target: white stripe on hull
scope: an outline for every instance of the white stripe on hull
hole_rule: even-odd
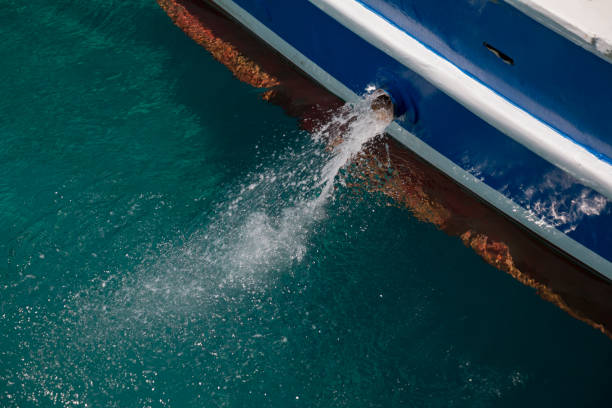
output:
[[[428,48],[423,44],[357,1],[351,0],[309,0],[327,14],[371,44],[415,72],[492,126],[556,166],[572,175],[582,183],[592,188],[612,200],[612,164],[602,160],[584,148],[511,102],[482,83],[470,76],[453,64]]]

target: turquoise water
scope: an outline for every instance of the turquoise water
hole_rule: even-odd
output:
[[[153,0],[3,1],[0,10],[0,136],[0,252],[7,261],[0,264],[0,406],[177,407],[313,407],[417,406],[430,407],[530,406],[605,407],[612,405],[612,341],[538,297],[535,292],[489,266],[460,242],[411,217],[408,211],[392,207],[382,197],[351,191],[338,182],[333,196],[312,222],[294,210],[312,194],[307,177],[312,169],[294,163],[325,160],[307,134],[279,108],[262,101],[258,91],[240,82],[174,26]]]

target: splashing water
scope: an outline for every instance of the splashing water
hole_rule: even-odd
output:
[[[371,109],[373,94],[367,94],[358,104],[346,104],[324,125],[312,135],[312,140],[300,149],[290,151],[278,158],[275,166],[250,176],[256,180],[242,188],[226,210],[218,213],[218,221],[222,224],[213,223],[210,228],[216,231],[216,237],[211,247],[216,255],[223,254],[225,275],[228,282],[238,279],[243,281],[254,273],[276,269],[294,261],[300,261],[306,251],[306,243],[314,223],[325,218],[325,206],[332,196],[335,183],[340,173],[362,149],[365,144],[383,132],[392,117]],[[330,151],[329,142],[335,145]],[[226,229],[229,222],[233,227]]]
[[[154,350],[168,349],[181,344],[189,350],[202,341],[189,326],[210,327],[209,341],[215,338],[214,333],[226,325],[218,326],[218,319],[234,315],[233,310],[249,305],[246,312],[272,306],[265,303],[266,292],[276,277],[304,258],[316,224],[324,219],[338,177],[368,141],[383,133],[390,120],[369,107],[373,96],[367,95],[358,103],[345,105],[309,139],[300,138],[298,145],[272,157],[272,166],[255,169],[241,184],[229,186],[223,202],[217,205],[213,212],[194,222],[194,230],[184,242],[169,244],[158,254],[145,259],[132,271],[105,271],[80,290],[68,296],[57,322],[41,321],[31,327],[39,334],[40,343],[34,347],[40,352],[21,367],[18,376],[23,383],[31,383],[31,399],[48,398],[67,403],[73,400],[82,402],[90,398],[91,378],[105,378],[96,388],[105,395],[120,394],[127,384],[120,377],[128,374],[138,378],[143,364],[154,356],[139,356],[134,345]],[[215,353],[225,353],[228,344],[224,341],[213,347]],[[116,364],[120,364],[119,375],[101,375],[117,369]],[[99,355],[90,350],[103,350]]]
[[[121,314],[117,319],[129,326],[147,316],[171,322],[173,313],[196,308],[209,300],[211,295],[226,296],[226,289],[237,288],[257,291],[265,288],[267,274],[287,269],[296,262],[300,262],[306,253],[309,239],[316,224],[326,217],[325,207],[332,197],[336,179],[367,142],[382,134],[392,117],[370,108],[373,95],[368,94],[356,104],[347,104],[337,111],[331,119],[312,134],[311,140],[304,141],[301,145],[274,156],[272,166],[260,168],[247,176],[246,181],[237,186],[230,187],[224,201],[217,206],[212,217],[195,223],[194,230],[186,242],[168,249],[151,262],[144,261],[135,273],[123,275],[116,287],[111,304],[116,305],[115,311]],[[109,311],[108,294],[106,289],[99,299],[105,314]],[[91,292],[85,296],[91,301]]]
[[[216,326],[211,321],[222,315],[214,310],[254,303],[253,308],[261,308],[260,295],[266,291],[269,274],[289,269],[292,264],[303,259],[315,224],[325,218],[325,207],[332,197],[337,178],[368,141],[383,133],[389,122],[381,113],[370,109],[371,96],[367,95],[358,103],[345,105],[308,140],[302,140],[300,146],[275,155],[272,167],[262,167],[247,176],[247,180],[239,185],[230,187],[225,201],[217,206],[212,216],[196,222],[193,233],[181,244],[171,245],[153,259],[145,259],[133,272],[109,273],[94,280],[93,284],[72,295],[65,305],[62,327],[53,325],[42,329],[44,342],[40,349],[71,351],[59,357],[44,352],[39,354],[40,361],[32,361],[24,366],[20,376],[23,380],[34,379],[45,393],[64,388],[64,380],[80,378],[86,380],[90,369],[110,369],[114,361],[132,361],[130,343],[125,341],[126,336],[138,344],[151,344],[160,349],[176,343],[176,337],[187,336],[183,341],[198,342],[186,328],[190,323]],[[102,361],[87,355],[90,349],[112,350],[112,358]],[[106,392],[116,392],[121,382],[109,376],[107,383],[99,386]],[[74,392],[64,390],[54,397],[63,400]],[[52,361],[61,357],[64,362],[61,371]]]
[[[330,128],[338,127],[340,128],[346,123],[348,128],[342,139],[341,143],[335,147],[333,157],[325,165],[321,172],[321,180],[320,185],[324,186],[315,203],[317,205],[321,205],[328,199],[336,177],[341,169],[354,158],[353,157],[361,151],[365,143],[378,135],[382,134],[392,118],[388,112],[381,113],[373,110],[370,107],[372,99],[376,96],[372,94],[368,94],[361,103],[353,106],[346,104],[341,113],[333,118],[328,125],[315,134],[315,139],[320,140],[325,132],[328,132]]]
[[[519,285],[510,285],[455,239],[373,200],[353,200],[341,185],[350,182],[360,146],[385,126],[373,119],[367,103],[348,106],[312,136],[295,129],[295,121],[261,99],[170,24],[157,5],[149,0],[76,2],[72,0],[9,2],[11,15],[1,23],[3,59],[1,88],[7,96],[1,110],[12,120],[3,122],[0,248],[4,262],[0,269],[0,407],[253,407],[434,405],[505,406],[522,399],[532,405],[606,405],[610,345],[590,329],[568,321]],[[522,347],[521,329],[530,328],[528,347]],[[471,273],[430,273],[456,270],[458,265]],[[488,336],[474,336],[485,322]],[[558,394],[558,388],[577,392]]]
[[[111,315],[127,327],[143,320],[143,315],[170,324],[176,318],[175,314],[201,307],[215,295],[225,297],[231,288],[252,291],[265,290],[267,274],[289,269],[293,264],[302,260],[307,251],[308,241],[316,224],[326,217],[325,206],[333,196],[334,186],[343,169],[353,160],[367,142],[382,134],[392,117],[370,109],[373,94],[367,94],[357,104],[347,104],[338,110],[329,121],[312,134],[311,139],[272,158],[272,167],[263,167],[248,175],[245,181],[237,186],[230,187],[224,201],[217,206],[212,217],[195,222],[194,231],[185,242],[168,249],[151,262],[144,261],[135,273],[121,276],[121,282],[115,283],[115,290],[110,303],[107,288],[102,292],[98,301],[91,302],[91,293],[84,294],[88,301],[80,307],[98,309],[102,302],[104,315],[97,320],[106,320],[111,309],[122,316]]]

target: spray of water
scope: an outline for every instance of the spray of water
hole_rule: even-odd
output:
[[[345,105],[341,112],[332,118],[329,124],[314,135],[316,140],[320,140],[329,129],[347,127],[339,143],[335,146],[332,157],[325,165],[320,173],[323,189],[314,204],[322,205],[330,196],[334,182],[340,170],[350,162],[362,149],[364,145],[373,138],[382,134],[392,118],[389,112],[381,112],[371,109],[372,95],[367,95],[361,103],[354,105]]]
[[[366,143],[383,132],[392,117],[371,109],[372,95],[367,95],[358,103],[345,105],[325,124],[312,134],[312,138],[273,157],[270,166],[260,168],[248,175],[244,182],[229,189],[224,200],[207,219],[196,223],[196,230],[187,241],[162,253],[152,264],[146,263],[136,275],[138,281],[125,284],[115,294],[117,304],[131,304],[130,308],[121,307],[122,313],[133,309],[136,314],[150,314],[152,309],[167,311],[176,303],[189,309],[202,305],[198,303],[212,293],[232,288],[253,290],[264,289],[269,275],[288,270],[296,263],[301,262],[308,250],[309,240],[317,224],[326,218],[326,205],[333,197],[334,186],[342,180],[342,170],[355,158]]]
[[[233,288],[253,290],[265,289],[267,277],[281,271],[291,270],[291,266],[301,261],[308,250],[309,240],[317,224],[325,219],[327,203],[333,198],[334,185],[342,180],[342,171],[355,158],[366,143],[382,133],[391,120],[391,116],[372,109],[371,104],[375,95],[367,94],[359,103],[346,105],[337,111],[329,121],[312,134],[312,138],[273,157],[271,165],[260,168],[248,175],[242,183],[229,189],[223,202],[218,205],[212,215],[196,223],[195,230],[186,242],[165,251],[151,263],[146,262],[130,281],[122,283],[114,296],[122,314],[132,310],[133,315],[148,314],[156,310],[167,312],[174,306],[191,309],[201,306],[214,293],[224,296],[224,291]],[[128,316],[118,320],[133,320]]]
[[[371,109],[374,94],[367,94],[359,103],[345,105],[324,125],[312,135],[312,141],[299,151],[293,151],[281,159],[277,165],[258,175],[261,182],[273,182],[273,186],[264,187],[257,183],[249,185],[247,189],[252,190],[256,188],[255,195],[246,196],[244,187],[235,201],[241,201],[246,207],[245,221],[235,230],[239,236],[227,253],[232,258],[226,276],[231,280],[237,277],[241,279],[263,269],[274,269],[289,262],[301,260],[306,250],[306,242],[314,224],[325,217],[325,206],[333,196],[334,186],[341,172],[358,154],[366,143],[382,133],[392,118],[389,113]],[[296,192],[295,186],[301,187]]]
[[[308,140],[303,139],[294,146],[273,157],[269,166],[262,166],[248,175],[244,181],[228,188],[223,200],[213,211],[197,222],[187,240],[179,244],[169,245],[153,258],[144,259],[136,270],[104,273],[68,300],[58,321],[40,325],[40,342],[37,357],[25,363],[19,375],[22,381],[35,381],[32,398],[52,398],[64,401],[85,398],[95,372],[113,372],[140,378],[144,361],[153,357],[139,355],[137,351],[143,348],[159,350],[181,346],[182,350],[202,347],[202,332],[208,340],[207,347],[212,355],[235,352],[226,340],[234,335],[221,331],[234,327],[223,323],[227,316],[235,316],[245,306],[245,313],[262,308],[271,309],[269,319],[276,318],[275,304],[266,304],[266,290],[272,279],[303,259],[316,225],[325,219],[329,201],[333,199],[334,187],[342,178],[342,172],[368,141],[383,133],[390,119],[370,108],[371,97],[367,96],[360,103],[344,106]],[[111,374],[95,387],[110,395],[121,391],[125,381]],[[250,349],[249,342],[257,341],[260,332],[239,340],[238,348]],[[80,393],[71,386],[82,382]],[[91,350],[102,350],[106,352],[92,355]]]

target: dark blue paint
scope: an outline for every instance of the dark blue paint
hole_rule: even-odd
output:
[[[597,146],[605,151],[609,150],[607,145],[601,145],[598,140],[593,140],[593,138],[583,134],[576,130],[573,126],[570,128],[580,135],[578,138],[569,134],[551,122],[546,120],[541,116],[550,117],[550,112],[544,112],[540,107],[536,107],[529,113],[533,116],[545,123],[573,143],[582,147],[598,158],[608,163],[612,164],[612,157],[603,153],[592,146],[593,145]],[[500,96],[505,99],[518,108],[525,110],[525,107],[519,105],[482,80],[459,66],[463,73],[487,87]],[[500,55],[495,56],[506,64],[514,65],[513,59],[503,53],[485,42],[483,44],[488,50],[493,49]],[[387,21],[392,25],[400,29],[405,30],[394,21],[383,15],[377,10],[359,0],[355,0]],[[447,57],[425,43],[413,36],[411,37],[414,38],[430,50],[440,57],[452,63]],[[545,114],[538,117],[538,112]],[[588,145],[586,141],[592,142]]]
[[[597,154],[612,157],[612,122],[608,118],[612,105],[612,65],[595,55],[560,36],[503,2],[494,3],[489,1],[445,0],[433,2],[414,0],[360,0],[471,75],[475,77],[510,100]],[[508,65],[483,46],[484,41],[512,57],[515,65]]]
[[[561,203],[557,211],[570,206],[572,199],[585,192],[591,197],[596,194],[533,153],[490,126],[418,75],[351,32],[307,1],[303,0],[288,3],[281,0],[271,0],[264,2],[257,0],[237,0],[238,4],[330,74],[341,81],[356,93],[362,93],[368,84],[404,90],[403,98],[408,98],[415,107],[416,116],[407,115],[399,121],[406,128],[454,162],[482,178],[487,184],[526,207],[533,206],[536,201],[553,201]],[[590,228],[581,228],[579,219],[578,227],[569,232],[571,225],[559,224],[560,230],[567,230],[569,236],[606,258],[612,261],[612,235],[607,233],[612,227],[612,206],[609,202],[598,216],[584,217],[589,219]],[[561,177],[566,186],[553,193],[545,188],[549,177]],[[538,192],[529,197],[525,192],[531,187]],[[501,63],[504,69],[516,68],[505,64]],[[516,53],[517,66],[520,62],[520,55]],[[482,47],[486,54],[491,54],[488,50]],[[497,45],[495,39],[489,41]],[[423,28],[417,34],[422,35]],[[414,124],[414,117],[419,117]]]

